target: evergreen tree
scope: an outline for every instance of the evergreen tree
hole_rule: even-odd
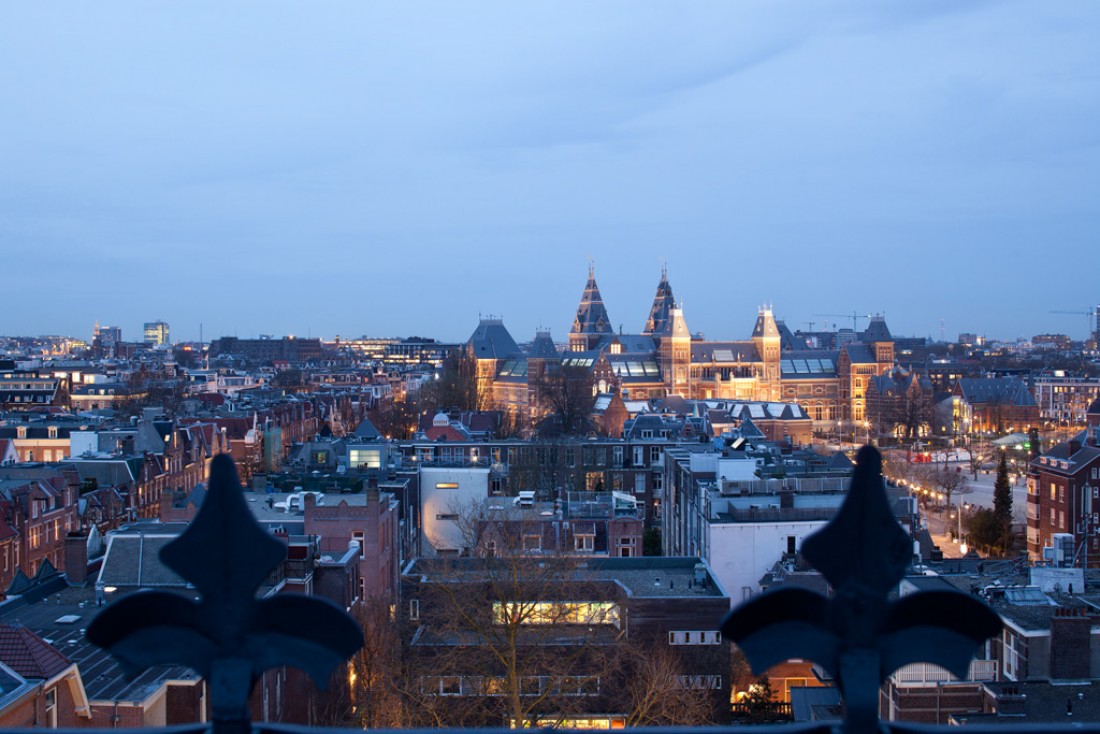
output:
[[[1002,543],[1006,549],[1009,545],[1012,519],[1012,494],[1008,474],[1006,454],[1002,451],[993,493],[994,513],[1003,538]]]

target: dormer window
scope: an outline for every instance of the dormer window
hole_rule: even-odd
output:
[[[610,345],[609,352],[614,355],[622,354],[622,347],[620,343],[616,342]]]

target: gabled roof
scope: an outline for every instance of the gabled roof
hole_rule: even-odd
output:
[[[746,417],[741,423],[738,432],[741,438],[752,440],[764,440],[768,437],[753,423],[751,419]]]
[[[847,354],[851,362],[855,364],[864,364],[878,362],[870,347],[863,344],[850,343],[843,346],[843,349]]]
[[[62,672],[72,664],[70,660],[41,637],[22,625],[0,625],[0,660],[18,675],[28,679],[49,679]]]
[[[797,339],[783,320],[776,320],[776,324],[781,340],[781,349],[785,351],[797,349],[804,349],[806,345],[806,341]]]
[[[656,351],[656,345],[654,339],[648,335],[615,334],[602,337],[596,347],[597,350],[608,351],[612,344],[619,343],[622,355],[630,354],[637,355],[641,354],[650,355]]]
[[[501,319],[483,318],[467,343],[477,359],[502,359],[519,354],[520,350],[508,331],[504,326]]]
[[[849,471],[853,469],[854,465],[850,458],[843,451],[838,451],[830,457],[825,466],[827,470],[838,470]]]
[[[998,378],[962,378],[957,381],[958,388],[965,400],[972,404],[990,403],[1020,407],[1031,407],[1037,404],[1023,380],[1017,377],[1000,377]]]
[[[357,438],[369,440],[375,440],[381,438],[381,434],[371,422],[365,417],[362,422],[355,429],[354,434]]]
[[[558,350],[552,339],[549,331],[538,330],[535,337],[528,352],[528,357],[541,358],[549,358],[553,359],[558,357]]]
[[[570,333],[583,334],[610,334],[613,330],[594,276],[594,267],[590,266],[588,279],[578,308],[576,317]]]
[[[884,342],[893,340],[892,336],[885,322],[884,316],[871,316],[867,327],[861,335],[860,340],[865,343]]]

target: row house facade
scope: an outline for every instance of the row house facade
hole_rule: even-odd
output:
[[[1035,376],[1031,381],[1034,398],[1039,408],[1040,418],[1045,421],[1082,425],[1085,421],[1088,408],[1100,395],[1100,378],[1070,375],[1060,371],[1047,371]]]
[[[78,526],[76,495],[78,490],[59,472],[32,479],[12,479],[0,480],[0,589],[7,589],[19,571],[32,578],[47,561],[55,568],[65,569],[65,537]]]

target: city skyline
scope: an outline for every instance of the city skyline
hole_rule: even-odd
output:
[[[1084,312],[1049,313],[1051,323],[1063,323],[1068,319],[1078,322],[1078,328],[1061,329],[1053,328],[1028,334],[992,335],[980,329],[960,325],[952,332],[945,319],[942,329],[922,334],[901,332],[895,326],[889,314],[879,311],[820,314],[811,314],[814,318],[802,321],[786,317],[777,304],[761,303],[744,315],[745,329],[736,332],[740,322],[731,314],[732,332],[711,334],[695,328],[692,323],[690,310],[685,308],[685,319],[693,333],[701,333],[710,339],[740,339],[748,337],[760,309],[768,309],[793,332],[852,330],[854,322],[857,331],[865,328],[871,316],[882,316],[895,337],[923,337],[933,341],[953,342],[962,334],[972,334],[992,340],[1009,342],[1049,334],[1064,334],[1077,341],[1087,338],[1083,320]],[[397,338],[422,337],[444,342],[466,342],[481,319],[500,319],[519,342],[531,341],[537,331],[549,331],[557,344],[567,344],[572,317],[576,309],[575,302],[569,320],[558,324],[538,323],[528,331],[516,331],[507,314],[480,312],[472,315],[468,334],[437,334],[428,325],[403,333],[389,330],[383,325],[374,331],[358,333],[339,333],[329,330],[308,328],[306,332],[281,331],[277,328],[243,331],[235,327],[228,331],[212,332],[206,324],[195,324],[193,336],[185,323],[179,328],[173,322],[167,322],[172,329],[170,343],[210,342],[225,335],[242,339],[291,336],[310,338],[352,340],[360,338]],[[57,331],[30,333],[15,332],[0,334],[4,337],[25,336],[62,336],[90,340],[95,327],[119,327],[122,332],[122,340],[128,342],[143,342],[143,327],[152,322],[160,323],[160,319],[138,319],[133,322],[96,318],[85,334],[81,332],[66,333]],[[637,328],[629,329],[627,322],[617,321],[612,315],[606,290],[600,282],[600,290],[612,320],[612,328],[617,333],[636,334],[642,331],[644,317],[640,318]],[[678,303],[684,303],[673,281]],[[647,302],[652,304],[652,295]]]
[[[5,8],[0,31],[0,63],[11,71],[0,93],[7,115],[0,122],[0,236],[5,244],[4,287],[19,312],[4,317],[0,333],[90,335],[93,322],[118,326],[136,342],[143,322],[162,317],[182,341],[229,335],[424,335],[451,342],[468,338],[481,314],[499,314],[518,340],[528,340],[540,324],[564,340],[592,258],[614,328],[640,331],[664,261],[690,328],[717,339],[747,336],[759,304],[771,303],[792,329],[848,320],[819,314],[884,313],[894,334],[954,338],[962,331],[1008,340],[1049,332],[1085,337],[1084,317],[1050,312],[1089,310],[1099,302],[1100,232],[1100,83],[1092,72],[1100,61],[1100,8],[1076,3],[828,3],[811,7],[773,3],[478,3],[404,3],[171,7],[119,2],[74,9],[61,19],[36,5]]]

